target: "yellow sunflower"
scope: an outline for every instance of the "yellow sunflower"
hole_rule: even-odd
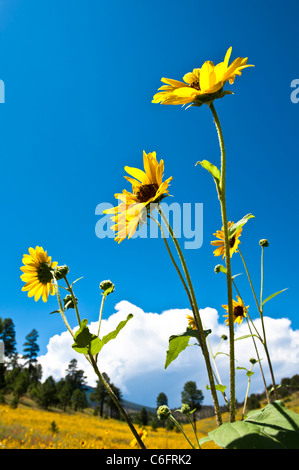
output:
[[[42,247],[37,246],[34,250],[31,246],[29,249],[29,254],[24,254],[22,262],[25,264],[20,268],[23,273],[20,278],[26,283],[22,288],[22,291],[28,291],[28,297],[34,297],[36,302],[41,296],[44,303],[48,300],[49,293],[54,296],[55,292],[55,288],[53,282],[53,276],[52,274],[54,269],[58,263],[51,261],[51,256],[47,256],[47,251],[44,251]]]
[[[247,311],[249,307],[248,305],[246,308],[242,300],[239,296],[237,296],[237,300],[236,302],[233,298],[233,315],[234,323],[236,323],[241,324],[245,316],[246,318],[247,316]],[[229,315],[225,315],[223,316],[228,318],[224,321],[228,326],[229,322]],[[229,305],[222,305],[222,306],[227,312],[229,311],[228,306]]]
[[[121,201],[118,206],[105,210],[104,213],[109,214],[114,214],[111,218],[116,224],[110,228],[117,233],[115,239],[119,243],[127,237],[132,237],[136,231],[138,225],[142,225],[146,219],[147,214],[151,211],[150,203],[159,203],[165,197],[169,195],[168,187],[172,177],[169,178],[163,182],[164,163],[162,159],[158,164],[155,152],[147,154],[143,150],[143,156],[144,172],[143,170],[126,166],[125,171],[131,176],[124,176],[132,185],[132,193],[125,190],[121,193],[115,194],[115,198]]]
[[[241,75],[241,71],[245,68],[254,65],[247,65],[248,58],[237,57],[229,66],[229,61],[232,49],[230,46],[225,56],[224,61],[216,65],[210,61],[205,61],[201,68],[194,69],[183,77],[184,82],[162,77],[161,81],[166,84],[159,88],[161,91],[155,94],[152,101],[153,103],[170,104],[176,105],[179,104],[184,105],[190,103],[200,106],[204,103],[212,102],[214,99],[223,97],[226,94],[231,94],[231,91],[223,91],[223,87],[227,81],[233,85],[236,75]]]
[[[213,251],[214,256],[221,256],[222,254],[222,259],[224,259],[225,255],[225,254],[224,231],[222,226],[222,229],[213,234],[215,237],[219,239],[220,240],[215,240],[211,242],[211,245],[216,246],[217,246],[216,250]],[[239,244],[241,243],[239,239],[240,236],[243,228],[239,228],[230,239],[229,241],[230,245],[230,257],[236,252]],[[228,222],[228,227],[231,227],[234,223],[235,222]]]
[[[138,434],[142,441],[144,442],[144,441],[147,436],[147,431],[144,429],[139,429],[138,432]],[[136,447],[138,443],[136,438],[132,438],[134,439],[130,442],[130,446],[135,447]]]

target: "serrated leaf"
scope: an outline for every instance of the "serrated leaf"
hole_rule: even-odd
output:
[[[232,225],[228,228],[228,232],[229,238],[233,237],[233,236],[236,232],[236,231],[244,226],[250,218],[255,218],[255,216],[251,214],[247,214],[241,219],[237,222]]]
[[[218,190],[220,191],[221,187],[220,182],[220,170],[214,165],[208,161],[206,160],[202,160],[204,161],[199,161],[195,164],[197,165],[199,164],[209,172],[212,176],[216,184]]]
[[[265,303],[273,298],[279,294],[283,292],[289,288],[286,288],[282,290],[275,293],[271,295],[262,302],[262,305],[266,304]]]

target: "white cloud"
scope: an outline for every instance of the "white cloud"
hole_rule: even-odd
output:
[[[210,392],[205,388],[208,382],[202,355],[199,346],[189,346],[165,371],[164,367],[169,336],[186,331],[186,315],[191,313],[189,309],[170,309],[159,314],[147,312],[127,301],[121,301],[115,307],[115,313],[101,323],[101,336],[115,329],[119,322],[125,319],[130,312],[134,316],[121,331],[116,339],[104,346],[99,356],[98,363],[100,370],[107,373],[113,383],[121,389],[125,399],[150,406],[155,406],[157,395],[163,391],[168,397],[170,406],[179,406],[181,394],[185,381],[194,380],[205,396],[204,404],[211,404]],[[290,321],[286,318],[273,319],[266,316],[265,320],[268,343],[277,383],[284,377],[290,377],[298,372],[299,330],[292,330]],[[65,376],[65,372],[71,359],[76,358],[80,369],[84,369],[88,384],[94,387],[97,378],[93,370],[83,355],[76,353],[70,345],[74,342],[67,331],[50,338],[46,354],[39,358],[43,371],[43,380],[51,374],[56,381]],[[217,349],[222,334],[228,335],[228,330],[215,309],[207,308],[200,310],[204,327],[212,330],[212,334],[208,337],[213,353]],[[252,341],[249,337],[236,342],[236,366],[250,368],[249,358],[256,356]],[[223,385],[229,385],[228,357],[224,354],[217,356],[217,364]],[[247,378],[244,371],[237,371],[237,398],[242,402],[247,384]],[[263,385],[257,364],[252,379],[251,392],[263,392]],[[267,383],[271,383],[265,354],[259,343],[259,350]],[[246,323],[236,327],[236,337],[248,334]],[[93,322],[89,326],[91,332],[96,334],[97,322]],[[221,352],[228,353],[228,341],[221,346]],[[258,330],[261,331],[259,318],[255,323]]]

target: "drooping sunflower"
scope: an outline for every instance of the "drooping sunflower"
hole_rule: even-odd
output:
[[[51,261],[51,256],[48,256],[47,251],[44,251],[42,247],[36,246],[35,249],[31,247],[29,249],[29,254],[24,254],[22,262],[25,264],[20,268],[23,273],[20,277],[26,284],[22,287],[22,291],[28,291],[28,297],[34,297],[35,301],[39,301],[40,296],[45,303],[47,301],[49,294],[54,295],[55,293],[55,288],[53,282],[53,272],[58,263]]]
[[[239,296],[237,296],[237,300],[236,302],[233,298],[233,315],[234,323],[236,323],[241,324],[244,318],[247,317],[247,311],[249,307],[248,305],[246,308],[242,300]],[[228,326],[229,322],[229,315],[227,314],[223,316],[228,318],[224,321]],[[229,305],[222,305],[222,306],[227,312],[229,311],[228,306]]]
[[[110,228],[117,233],[115,239],[119,243],[127,237],[132,237],[136,231],[137,227],[145,222],[147,215],[151,210],[151,203],[159,203],[165,197],[169,195],[168,187],[172,177],[169,178],[163,182],[164,164],[163,159],[158,163],[155,152],[147,154],[143,150],[143,157],[144,171],[139,169],[126,166],[125,171],[131,176],[124,176],[132,185],[132,193],[125,190],[121,193],[115,194],[115,198],[121,201],[118,206],[105,210],[104,213],[109,214],[114,214],[111,218],[116,224]]]
[[[222,254],[222,258],[223,260],[225,256],[225,252],[224,231],[222,226],[222,229],[213,234],[213,235],[220,240],[217,240],[211,241],[211,245],[216,246],[217,246],[216,250],[213,251],[214,256],[221,256]],[[230,239],[229,241],[230,247],[230,257],[236,252],[239,244],[241,243],[239,239],[240,236],[243,228],[239,228]],[[232,226],[235,222],[228,222],[228,228]]]
[[[184,105],[190,103],[194,105],[200,106],[204,103],[212,102],[214,99],[223,97],[226,94],[231,94],[231,91],[223,91],[223,88],[227,81],[233,85],[236,75],[241,75],[241,72],[244,68],[252,66],[247,64],[248,58],[237,57],[229,66],[229,61],[232,49],[231,46],[226,53],[224,61],[216,65],[211,61],[205,61],[201,68],[196,68],[191,72],[185,74],[183,78],[184,82],[162,77],[161,81],[166,84],[159,88],[161,91],[155,94],[152,101],[154,103],[179,105],[178,104]]]
[[[188,327],[193,329],[196,330],[197,330],[196,324],[193,316],[187,315],[186,316],[186,317],[188,321]]]

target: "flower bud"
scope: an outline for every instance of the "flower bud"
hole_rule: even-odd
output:
[[[260,246],[263,247],[268,247],[269,245],[269,243],[267,239],[261,239],[259,242]]]
[[[181,409],[180,408],[181,413],[186,414],[184,415],[189,415],[191,411],[191,409],[189,405],[187,404],[182,404]]]
[[[253,358],[251,358],[250,357],[249,362],[254,365],[255,364],[257,363],[257,360]]]
[[[157,411],[157,415],[159,419],[163,421],[168,419],[170,415],[171,414],[169,409],[168,406],[164,405],[160,405]]]
[[[228,338],[227,336],[223,334],[221,337],[222,340],[226,341]]]
[[[62,279],[68,274],[69,270],[68,266],[64,265],[65,266],[57,266],[54,271],[54,275],[57,281]]]
[[[219,264],[215,266],[214,271],[215,273],[219,273],[221,269],[221,265]]]
[[[69,294],[63,299],[64,305],[67,309],[71,308],[75,308],[75,305],[74,304],[72,295]],[[76,304],[78,300],[75,296],[75,298]]]
[[[109,280],[105,280],[100,283],[100,286],[99,286],[102,291],[105,292],[109,289],[109,291],[107,295],[115,290],[115,287],[113,283]]]

